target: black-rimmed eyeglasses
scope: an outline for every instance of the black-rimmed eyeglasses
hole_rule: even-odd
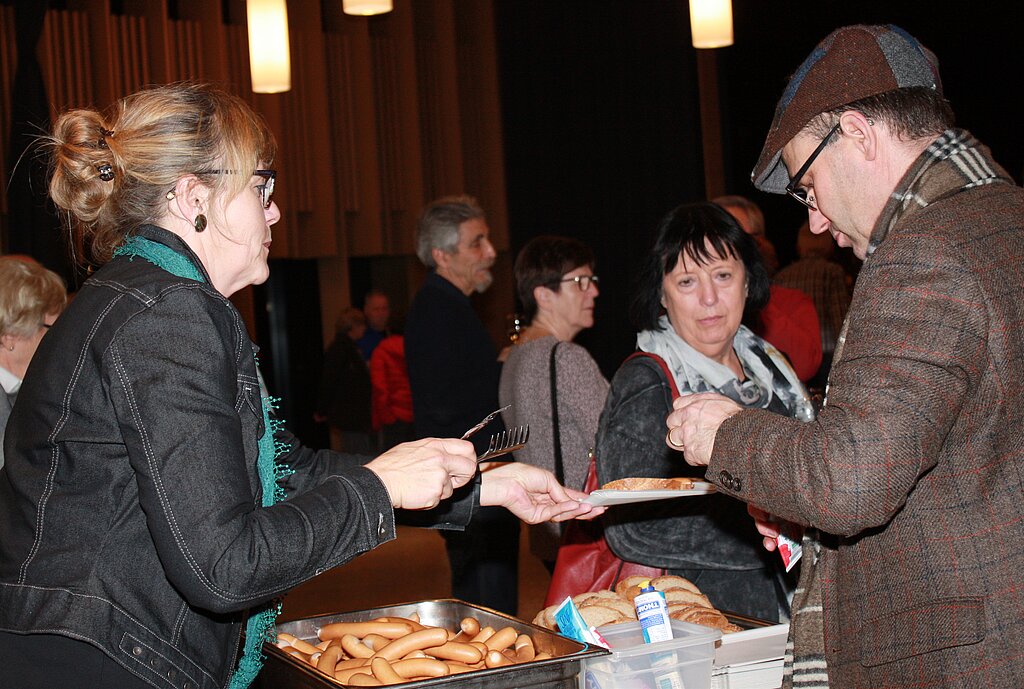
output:
[[[582,275],[563,279],[559,281],[560,283],[575,282],[578,289],[582,292],[586,292],[592,283],[596,286],[599,284],[600,280],[598,276],[594,275]]]
[[[785,190],[787,194],[808,208],[813,211],[817,211],[814,197],[809,195],[807,190],[799,186],[802,179],[812,164],[822,151],[831,139],[834,134],[840,129],[841,123],[836,123],[811,154],[791,179]]]

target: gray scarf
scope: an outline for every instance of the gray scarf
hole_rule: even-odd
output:
[[[806,389],[784,357],[777,349],[741,325],[733,339],[733,348],[746,374],[746,380],[741,382],[730,368],[703,355],[684,341],[673,328],[667,317],[663,315],[659,320],[660,329],[641,331],[637,337],[637,346],[640,350],[658,355],[664,360],[673,374],[680,393],[715,392],[725,395],[744,407],[769,409],[807,421],[814,420],[814,411]]]

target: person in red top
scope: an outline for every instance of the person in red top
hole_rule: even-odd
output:
[[[770,299],[760,312],[757,322],[749,324],[754,332],[779,350],[787,357],[800,380],[805,383],[814,378],[822,362],[822,349],[819,317],[812,299],[799,290],[772,283],[770,289]],[[780,267],[774,246],[766,237],[764,216],[757,204],[742,196],[730,195],[716,198],[712,200],[733,216],[744,231],[755,239],[769,275],[772,279]]]
[[[379,446],[388,448],[413,438],[413,408],[411,391],[406,367],[404,337],[400,334],[392,334],[385,337],[375,348],[371,356],[369,367],[372,386],[372,429],[379,434]]]

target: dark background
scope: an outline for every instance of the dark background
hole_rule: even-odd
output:
[[[646,253],[658,220],[675,205],[705,198],[695,51],[691,45],[687,0],[496,0],[508,188],[509,222],[513,253],[534,235],[551,233],[575,236],[595,247],[601,284],[596,327],[579,335],[609,377],[633,347],[634,334],[626,318],[632,279],[638,259]],[[746,195],[765,211],[769,233],[784,264],[793,258],[796,228],[807,218],[799,205],[785,197],[755,191],[748,178],[788,77],[821,39],[838,26],[857,23],[893,23],[907,30],[938,56],[946,94],[959,122],[992,148],[996,158],[1019,182],[1024,164],[1024,147],[1016,130],[1018,90],[1024,66],[1020,45],[1021,22],[1016,15],[1000,14],[988,4],[933,2],[796,3],[773,0],[733,0],[734,46],[716,49],[727,193]]]

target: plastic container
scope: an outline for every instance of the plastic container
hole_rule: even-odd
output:
[[[673,640],[645,644],[640,623],[636,622],[600,627],[599,631],[611,646],[610,655],[590,658],[584,661],[580,684],[581,689],[660,689],[664,687],[681,686],[687,689],[710,689],[712,664],[716,642],[722,635],[720,630],[672,620]]]

